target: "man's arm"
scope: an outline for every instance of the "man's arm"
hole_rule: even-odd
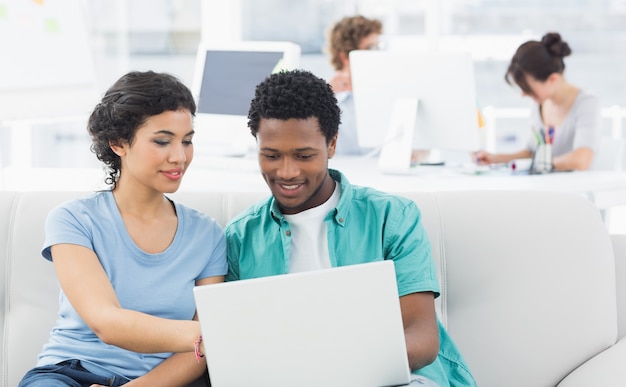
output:
[[[409,364],[411,370],[417,370],[432,363],[437,357],[439,349],[439,334],[434,303],[434,295],[430,292],[420,292],[410,294],[400,297],[400,303],[403,321]]]
[[[410,201],[395,207],[394,211],[387,216],[383,238],[386,242],[383,251],[385,259],[392,259],[395,264],[403,323],[409,363],[411,370],[416,370],[428,365],[436,359],[439,351],[439,328],[435,308],[434,298],[439,289],[435,264],[433,259],[429,240],[421,220],[421,213],[414,202]]]

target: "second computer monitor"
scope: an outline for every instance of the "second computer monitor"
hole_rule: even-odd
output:
[[[354,51],[350,53],[350,59],[358,139],[361,147],[382,149],[381,158],[386,148],[396,143],[391,152],[395,158],[410,164],[410,153],[412,149],[425,149],[438,150],[443,154],[447,151],[476,151],[479,145],[478,118],[473,62],[469,53]]]
[[[257,85],[272,73],[298,67],[300,58],[300,47],[295,43],[279,41],[237,41],[217,44],[202,42],[199,46],[193,84],[192,88],[197,102],[197,113],[195,121],[196,133],[194,139],[196,143],[196,152],[200,155],[244,155],[255,144],[247,126],[247,116],[249,107]]]

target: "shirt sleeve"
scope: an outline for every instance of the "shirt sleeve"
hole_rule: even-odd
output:
[[[435,297],[439,296],[440,291],[429,239],[421,221],[421,214],[414,202],[410,201],[403,206],[400,210],[392,213],[388,219],[384,237],[384,251],[385,259],[392,259],[395,264],[399,295],[403,296],[412,293],[429,291],[435,293]]]
[[[335,94],[337,101],[340,106],[350,97],[351,93],[350,91],[343,91]]]
[[[45,259],[52,261],[51,246],[58,244],[73,244],[82,246],[93,250],[93,236],[88,225],[91,219],[79,210],[75,204],[68,204],[56,207],[48,214],[45,224],[45,239],[42,254]]]
[[[239,259],[240,245],[239,236],[235,231],[234,233],[233,227],[229,225],[225,229],[227,244],[227,248],[228,270],[226,277],[226,281],[234,281],[239,279]]]
[[[226,275],[227,271],[226,248],[226,239],[222,230],[217,224],[214,224],[214,229],[210,239],[216,241],[208,259],[206,265],[200,274],[199,279],[216,276]]]
[[[587,94],[582,97],[576,109],[574,119],[575,131],[573,143],[573,149],[577,149],[583,147],[587,147],[597,151],[597,147],[599,142],[600,132],[599,132],[601,117],[598,99],[593,95]]]

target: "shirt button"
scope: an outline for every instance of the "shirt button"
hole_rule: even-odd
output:
[[[344,219],[342,218],[340,218],[338,219],[340,223],[343,223],[344,221]]]
[[[291,236],[291,231],[289,230],[287,230],[285,234],[287,235],[285,236]]]

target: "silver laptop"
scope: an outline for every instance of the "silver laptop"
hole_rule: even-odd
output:
[[[343,386],[371,387],[404,385],[409,383],[410,375],[393,261],[382,261],[322,270],[252,279],[195,287],[194,294],[204,342],[206,359],[212,387],[235,386]]]

